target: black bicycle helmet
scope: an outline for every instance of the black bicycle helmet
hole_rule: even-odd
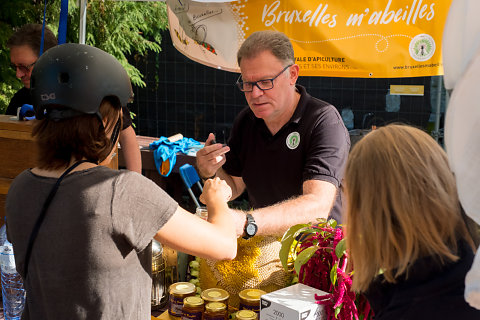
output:
[[[67,118],[83,114],[95,114],[102,120],[99,109],[103,97],[114,96],[119,99],[121,106],[125,106],[134,97],[129,77],[125,70],[116,58],[100,49],[88,45],[72,43],[67,43],[52,48],[45,52],[36,62],[31,77],[31,92],[34,104],[36,119],[50,118],[57,119]],[[48,107],[53,105],[60,105],[68,108],[52,112]]]

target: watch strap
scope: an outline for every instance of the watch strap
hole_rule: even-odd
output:
[[[241,237],[244,239],[249,239],[253,237],[256,233],[258,229],[257,228],[255,221],[252,215],[248,213],[246,215],[246,223],[244,227],[244,235]],[[249,225],[254,225],[255,227],[255,233],[253,234],[249,234],[247,231],[247,227],[248,229]]]

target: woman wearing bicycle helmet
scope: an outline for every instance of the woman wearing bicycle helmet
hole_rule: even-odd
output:
[[[145,250],[153,238],[177,250],[195,255],[218,259],[230,259],[236,256],[236,235],[233,222],[227,204],[231,191],[225,183],[218,179],[206,181],[201,199],[209,209],[209,220],[205,221],[184,210],[160,188],[150,180],[134,172],[123,170],[113,170],[100,165],[109,162],[121,127],[121,108],[132,96],[130,81],[124,69],[115,58],[99,49],[81,44],[64,44],[51,49],[39,58],[32,73],[31,84],[37,118],[33,131],[38,150],[38,165],[20,174],[11,185],[6,204],[9,238],[13,244],[17,269],[24,279],[27,296],[23,319],[150,319],[151,265]]]

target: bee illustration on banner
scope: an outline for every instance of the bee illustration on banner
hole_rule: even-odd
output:
[[[176,35],[180,42],[184,44],[184,45],[188,45],[188,42],[186,38],[182,38],[180,34],[177,29],[174,29]]]

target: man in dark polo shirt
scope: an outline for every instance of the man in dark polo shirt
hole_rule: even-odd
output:
[[[201,176],[205,178],[216,175],[226,180],[232,188],[234,196],[238,196],[246,189],[254,210],[249,212],[257,226],[256,235],[281,235],[292,225],[309,222],[321,217],[326,218],[330,216],[340,221],[341,194],[338,190],[342,177],[350,146],[349,135],[336,108],[328,103],[310,96],[302,86],[295,84],[299,74],[299,67],[294,62],[294,53],[290,41],[282,32],[261,31],[252,34],[242,45],[237,56],[241,72],[237,85],[244,93],[249,106],[240,113],[235,120],[228,145],[224,147],[220,144],[210,145],[214,138],[213,134],[209,135],[205,147],[197,153],[197,165]],[[246,237],[254,236],[244,231],[249,223],[246,212],[237,211],[237,234]]]
[[[331,217],[341,220],[341,195],[339,191],[350,146],[349,135],[336,108],[328,103],[310,96],[303,87],[296,84],[299,73],[299,66],[295,64],[293,48],[288,38],[283,33],[271,31],[259,31],[249,36],[238,51],[237,58],[241,71],[237,84],[244,93],[249,106],[240,112],[234,122],[227,146],[215,143],[213,134],[209,135],[205,147],[197,152],[197,167],[201,177],[206,178],[217,176],[225,180],[231,186],[234,198],[247,191],[253,210],[246,212],[239,210],[234,211],[237,233],[239,238],[238,254],[232,265],[219,262],[209,263],[210,273],[204,272],[201,263],[202,289],[212,286],[224,287],[233,295],[248,286],[270,291],[287,286],[290,282],[279,261],[280,237],[291,226],[302,223],[315,222],[317,218]]]
[[[26,24],[19,29],[11,36],[7,42],[7,46],[10,50],[10,58],[12,67],[15,69],[17,78],[21,80],[24,86],[12,98],[6,110],[5,114],[10,115],[17,115],[17,110],[24,105],[32,105],[33,101],[30,95],[30,77],[35,64],[40,54],[40,48],[42,37],[42,24]],[[120,137],[120,142],[125,160],[127,169],[141,173],[141,156],[136,138],[136,134],[132,126],[132,122],[129,111],[127,107],[123,107],[123,125]],[[44,35],[44,45],[43,50],[44,52],[57,45],[57,39],[51,30],[45,26]]]

